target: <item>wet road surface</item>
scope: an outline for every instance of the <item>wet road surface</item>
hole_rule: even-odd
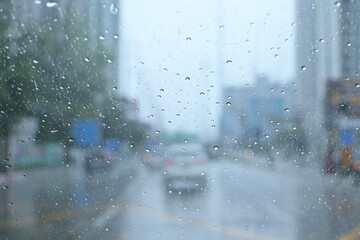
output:
[[[360,208],[359,193],[360,187],[353,184],[350,179],[331,175],[322,175],[318,169],[300,168],[284,163],[278,163],[274,169],[263,164],[235,163],[227,161],[211,162],[206,168],[208,183],[205,191],[175,191],[169,192],[165,191],[163,176],[167,173],[146,168],[138,159],[116,164],[111,171],[87,174],[81,166],[36,170],[11,174],[11,177],[1,178],[0,201],[0,239],[159,239],[263,239],[276,240],[299,239],[358,239],[357,226],[360,222]]]

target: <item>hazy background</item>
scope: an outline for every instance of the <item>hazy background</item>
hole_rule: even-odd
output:
[[[200,134],[203,138],[211,139],[216,137],[218,133],[218,120],[221,108],[227,102],[226,97],[221,96],[222,88],[229,85],[242,86],[255,83],[255,75],[266,74],[272,81],[285,83],[292,82],[296,74],[295,61],[295,3],[291,0],[264,1],[260,0],[245,1],[241,0],[220,1],[216,0],[179,1],[161,0],[148,1],[140,0],[124,0],[122,4],[121,23],[123,32],[122,36],[120,90],[122,94],[136,100],[139,105],[139,113],[144,120],[149,122],[159,130],[176,131],[187,131]],[[215,128],[209,127],[215,124]]]

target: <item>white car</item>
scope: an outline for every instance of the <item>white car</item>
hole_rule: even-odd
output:
[[[203,189],[206,187],[207,179],[205,171],[206,171],[206,166],[208,162],[208,158],[201,144],[187,143],[184,144],[174,144],[169,146],[167,153],[167,155],[164,160],[164,178],[165,186],[167,190],[184,190]]]

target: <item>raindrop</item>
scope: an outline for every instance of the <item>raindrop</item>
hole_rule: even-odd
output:
[[[117,87],[115,86],[111,89],[116,90],[117,90]]]
[[[232,60],[227,60],[226,63],[228,64],[232,64]]]
[[[200,95],[205,95],[205,93],[204,92],[200,92]]]
[[[306,66],[301,66],[301,70],[304,71],[306,70]]]
[[[6,190],[10,188],[7,186],[3,186],[3,190],[4,189]]]
[[[285,112],[289,112],[291,110],[289,108],[285,108],[284,110]]]
[[[38,64],[40,62],[38,60],[34,59],[33,62],[34,64]]]
[[[87,57],[86,56],[84,60],[86,61],[84,62],[89,62],[91,60]]]
[[[191,37],[187,37],[186,40],[188,42],[190,42],[192,40]]]
[[[211,125],[211,128],[215,128],[215,125]]]
[[[52,2],[47,2],[46,5],[46,7],[51,8],[56,7],[57,6],[57,2],[50,1]]]
[[[188,81],[190,80],[190,77],[186,77],[185,80]]]
[[[169,70],[167,68],[163,68],[163,72],[164,70],[165,72]]]
[[[341,3],[337,1],[333,3],[336,5],[334,6],[340,7],[341,5]]]
[[[358,84],[357,82],[355,85],[355,87],[359,88],[360,86],[359,82]]]
[[[188,141],[188,139],[184,139],[184,142],[187,143]]]
[[[155,133],[158,134],[161,132],[158,130],[156,130]]]
[[[56,130],[51,130],[51,133],[55,133],[59,131],[55,129]]]
[[[267,134],[266,133],[265,138],[269,138],[270,136],[271,135]]]
[[[41,1],[40,0],[36,0],[35,3],[36,4],[41,4]]]
[[[277,54],[275,54],[274,57],[276,58],[280,55]]]
[[[349,42],[348,41],[347,46],[351,46],[351,43]]]
[[[215,145],[213,148],[215,150],[219,150],[219,147]]]
[[[160,89],[160,92],[164,92],[164,89]]]
[[[320,38],[322,39],[319,39],[319,42],[324,43],[324,39]]]
[[[222,25],[219,26],[220,31],[223,31],[224,30],[224,26]]]
[[[67,140],[70,142],[74,142],[74,139],[70,138]]]
[[[228,106],[231,106],[231,102],[226,102],[227,107]]]
[[[102,35],[100,35],[99,38],[100,40],[104,40],[106,38]]]
[[[110,12],[113,14],[117,14],[118,12],[118,7],[113,3],[111,3],[110,8]]]

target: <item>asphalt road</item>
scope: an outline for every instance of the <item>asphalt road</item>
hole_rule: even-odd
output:
[[[150,169],[141,164],[139,159],[116,164],[110,172],[98,172],[90,175],[85,172],[81,166],[74,166],[52,169],[33,170],[26,172],[16,172],[7,177],[1,176],[0,203],[0,239],[145,239],[239,239],[260,240],[315,239],[358,239],[360,216],[359,186],[354,185],[349,178],[321,174],[319,170],[304,167],[298,168],[291,164],[277,163],[273,169],[253,159],[252,163],[232,163],[228,161],[211,162],[206,168],[208,183],[206,191],[182,192],[177,191],[169,192],[165,191],[163,180],[164,172]]]

